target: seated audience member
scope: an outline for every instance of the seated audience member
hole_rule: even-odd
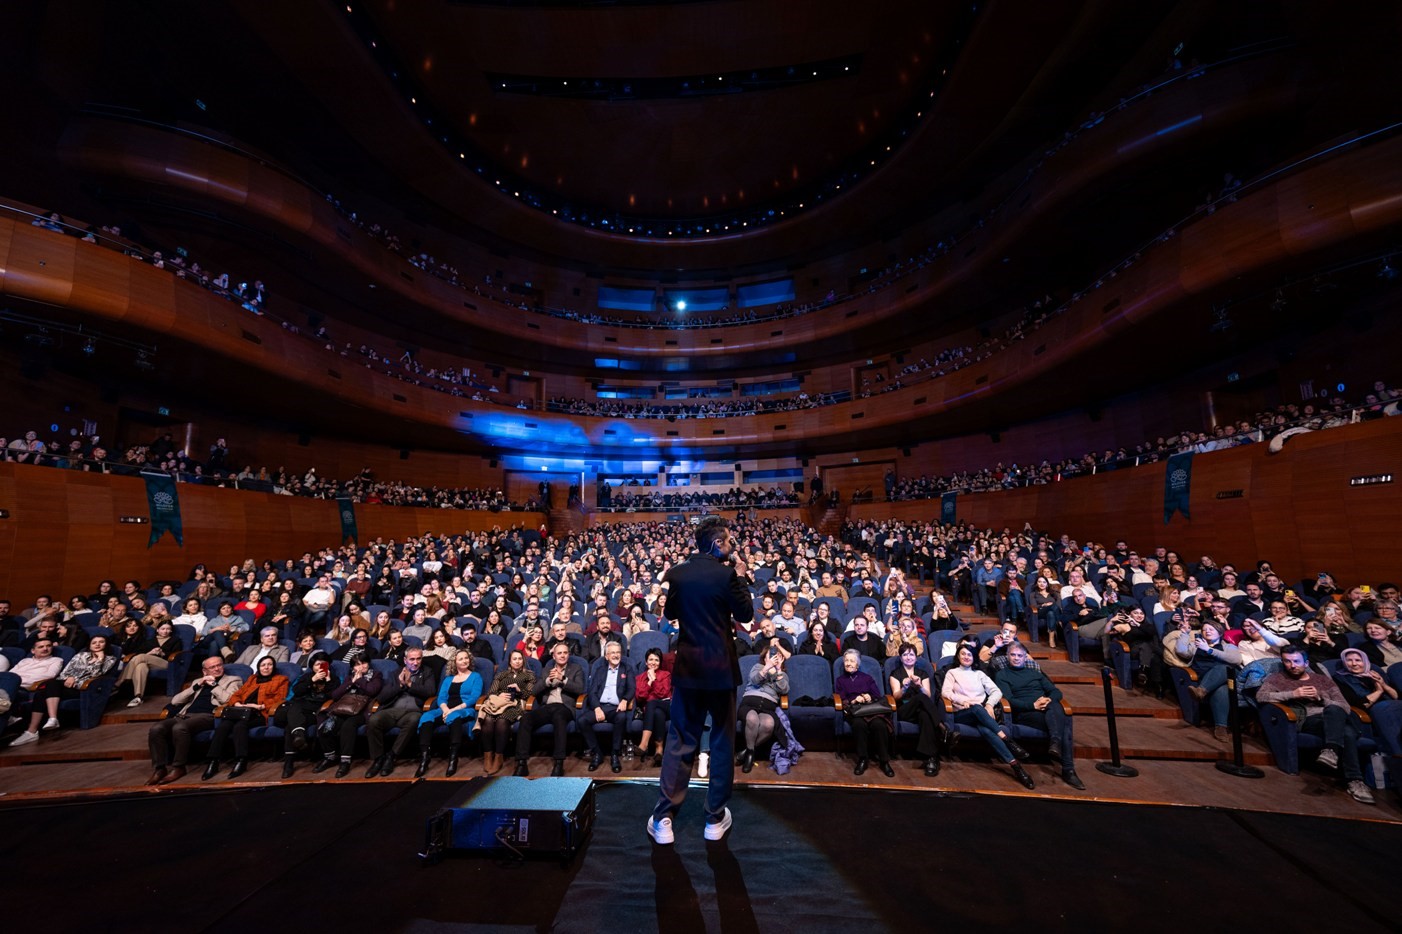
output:
[[[844,636],[841,647],[843,651],[852,650],[883,663],[887,657],[886,647],[880,636],[870,631],[870,618],[867,611],[873,616],[875,612],[873,606],[867,605],[864,609],[864,614],[855,618],[852,624],[852,629]]]
[[[116,657],[124,660],[138,652],[148,640],[148,636],[146,628],[141,621],[133,617],[127,617],[119,628],[113,630],[109,644],[112,654]]]
[[[1365,640],[1359,647],[1373,665],[1385,670],[1392,665],[1402,662],[1402,648],[1394,641],[1395,635],[1382,620],[1381,617],[1372,617],[1364,625]]]
[[[623,636],[630,641],[637,633],[651,631],[651,625],[647,619],[644,607],[639,603],[634,603],[629,607],[628,616],[623,628]]]
[[[823,658],[830,663],[836,660],[838,656],[838,648],[834,641],[827,638],[827,631],[823,622],[815,620],[809,626],[807,635],[798,648],[797,654],[803,654],[816,655]]]
[[[562,776],[568,725],[575,715],[576,700],[586,692],[584,665],[572,661],[568,647],[558,643],[552,651],[550,663],[533,689],[534,704],[522,719],[517,734],[515,776],[522,777],[529,775],[527,761],[534,729],[549,722],[553,727],[553,760],[552,778]]]
[[[1315,614],[1315,618],[1322,623],[1331,637],[1338,636],[1345,636],[1349,633],[1362,634],[1364,630],[1361,624],[1355,623],[1343,604],[1331,600],[1322,605]]]
[[[304,608],[291,592],[280,589],[272,600],[272,607],[265,619],[268,624],[277,626],[282,632],[301,631],[305,614]]]
[[[535,684],[535,675],[525,664],[525,653],[513,648],[508,654],[507,663],[496,674],[479,711],[479,724],[482,728],[483,774],[489,776],[497,774],[503,766],[507,742],[510,736],[512,724],[520,720],[525,710],[526,699],[532,695]]]
[[[1316,761],[1321,767],[1333,771],[1341,768],[1348,794],[1361,803],[1374,804],[1374,797],[1363,780],[1357,747],[1358,731],[1351,721],[1349,705],[1333,680],[1309,669],[1307,652],[1293,644],[1282,651],[1282,670],[1267,676],[1256,693],[1258,703],[1279,703],[1291,708],[1296,714],[1295,727],[1301,732],[1323,737],[1324,747]]]
[[[1027,650],[1020,643],[1009,645],[1006,655],[1008,664],[995,673],[994,681],[1010,704],[1014,724],[1025,724],[1049,734],[1049,755],[1061,765],[1063,782],[1078,790],[1084,790],[1084,786],[1076,773],[1074,765],[1074,742],[1072,734],[1072,719],[1061,706],[1062,692],[1040,671],[1030,667]]]
[[[9,670],[20,679],[21,687],[32,692],[42,683],[58,678],[64,667],[63,659],[56,653],[56,643],[51,635],[41,632],[35,637],[29,655],[22,659]],[[36,740],[26,740],[31,743]]]
[[[191,597],[184,600],[182,613],[173,620],[176,625],[189,625],[193,627],[197,638],[204,636],[204,629],[209,621],[203,611],[201,601],[197,598]]]
[[[1390,684],[1384,674],[1373,667],[1363,652],[1356,648],[1345,648],[1341,654],[1341,665],[1334,679],[1349,706],[1366,710],[1373,722],[1373,731],[1384,751],[1396,756],[1402,748],[1402,706],[1397,689]]]
[[[431,761],[431,746],[434,730],[439,723],[447,724],[449,739],[446,774],[450,778],[457,772],[461,744],[465,733],[469,739],[476,728],[477,701],[482,693],[482,679],[475,669],[473,657],[470,651],[462,649],[454,657],[451,671],[446,671],[437,693],[435,704],[419,716],[417,731],[421,755],[420,765],[414,777],[423,777]]]
[[[162,671],[168,668],[170,659],[183,650],[183,645],[170,619],[165,619],[155,627],[154,634],[147,638],[127,657],[118,681],[118,686],[125,683],[131,683],[134,696],[127,707],[136,707],[142,705],[150,670]]]
[[[395,627],[388,611],[382,610],[377,613],[375,618],[367,628],[367,632],[370,637],[384,643],[389,637],[392,632],[399,631]],[[354,626],[353,618],[350,625]]]
[[[748,773],[752,770],[759,745],[773,737],[770,764],[783,775],[791,765],[790,756],[796,757],[791,751],[796,744],[780,704],[780,697],[788,693],[790,683],[783,666],[787,657],[778,647],[773,647],[751,669],[747,684],[737,710],[737,718],[743,725],[743,748],[739,757],[743,772]]]
[[[412,638],[419,640],[420,645],[427,645],[434,629],[427,621],[428,617],[424,606],[418,606],[413,611],[409,622],[402,631],[406,639]]]
[[[1213,623],[1205,623],[1200,633],[1194,633],[1186,619],[1179,624],[1173,650],[1177,657],[1198,675],[1198,681],[1188,689],[1198,701],[1208,705],[1213,721],[1213,737],[1220,741],[1228,740],[1229,699],[1227,692],[1227,681],[1236,667],[1242,664],[1240,649],[1224,641],[1221,633]]]
[[[1300,644],[1310,653],[1311,658],[1317,662],[1340,658],[1343,650],[1348,647],[1348,635],[1342,632],[1332,636],[1325,621],[1320,618],[1312,618],[1305,621],[1304,635]]]
[[[620,754],[627,732],[635,691],[634,676],[622,662],[622,646],[616,642],[603,642],[604,663],[593,667],[587,679],[585,703],[576,715],[577,726],[584,738],[589,757],[589,772],[597,770],[601,761],[601,752],[594,723],[612,722],[610,768],[615,773],[621,772]]]
[[[290,691],[290,696],[275,715],[275,723],[284,729],[284,754],[282,778],[291,778],[294,772],[296,756],[307,748],[311,741],[309,730],[314,730],[320,710],[329,701],[331,693],[340,685],[339,679],[332,671],[329,657],[322,652],[312,659]]]
[[[1059,607],[1059,598],[1052,588],[1052,580],[1040,575],[1035,580],[1029,595],[1029,601],[1032,612],[1037,616],[1039,630],[1047,632],[1050,647],[1055,647],[1055,616]]]
[[[638,767],[642,766],[655,739],[656,746],[653,764],[657,767],[661,765],[670,717],[672,690],[670,673],[662,668],[663,656],[661,651],[655,647],[648,650],[645,657],[644,671],[637,676],[635,686],[635,708],[639,713],[643,726],[638,748]]]
[[[759,631],[753,642],[753,654],[766,656],[771,648],[776,646],[786,657],[794,654],[794,645],[788,633],[779,629],[777,625],[777,617],[767,617],[759,619]]]
[[[913,616],[901,615],[892,626],[888,626],[888,635],[886,647],[887,657],[900,657],[906,647],[913,648],[918,656],[923,656],[925,652],[925,643],[918,633],[916,620]]]
[[[843,654],[843,671],[834,682],[834,693],[842,700],[844,720],[852,731],[856,752],[856,762],[852,773],[859,776],[865,773],[873,750],[880,771],[888,777],[895,777],[890,761],[891,733],[892,729],[891,712],[886,708],[883,693],[875,680],[860,668],[862,653],[856,649],[848,649]]]
[[[1071,588],[1070,595],[1062,599],[1059,612],[1059,618],[1066,638],[1099,639],[1107,625],[1107,621],[1098,601],[1090,597],[1084,587]],[[1076,626],[1076,635],[1073,634],[1072,626]]]
[[[521,633],[522,637],[515,647],[527,657],[542,661],[546,656],[542,629],[538,625],[524,629]],[[566,651],[570,653],[570,646],[566,645]],[[553,650],[549,657],[553,658]]]
[[[1261,627],[1279,637],[1288,641],[1297,641],[1303,638],[1304,632],[1304,622],[1299,617],[1292,615],[1284,599],[1274,599],[1268,604],[1267,613],[1260,620]]]
[[[249,631],[250,627],[246,620],[236,614],[231,603],[221,603],[215,616],[207,621],[200,633],[202,637],[195,654],[204,657],[218,655],[227,661],[233,659],[236,653],[234,647],[241,635]]]
[[[379,657],[394,662],[402,667],[405,656],[410,647],[405,641],[403,633],[393,628],[378,650]],[[444,630],[434,630],[434,636],[430,637],[432,639],[442,635],[446,638]],[[431,666],[436,673],[441,672],[442,666],[436,663]],[[426,651],[423,658],[427,659],[429,655]]]
[[[372,668],[368,657],[361,655],[350,662],[350,678],[330,692],[331,705],[326,712],[326,718],[319,730],[319,738],[324,756],[312,770],[318,774],[336,764],[335,778],[342,778],[349,774],[358,730],[365,722],[369,706],[380,694],[384,687],[382,674]]]
[[[258,661],[264,657],[271,657],[276,662],[285,662],[290,660],[290,653],[287,647],[279,643],[279,630],[273,626],[265,626],[259,632],[259,641],[245,649],[238,657],[236,664],[247,665],[256,669]]]
[[[435,630],[429,641],[423,649],[424,659],[437,658],[445,670],[447,665],[457,655],[458,647],[454,644],[445,629]],[[403,637],[401,632],[400,637],[401,645]]]
[[[956,653],[957,665],[946,672],[941,691],[942,695],[953,707],[955,723],[965,723],[975,726],[996,755],[1010,767],[1015,777],[1028,789],[1035,788],[1035,783],[1019,762],[1027,758],[1027,752],[1008,736],[998,722],[996,713],[1003,694],[994,682],[982,671],[975,667],[976,658],[972,647],[962,645]]]
[[[435,672],[423,662],[422,648],[410,647],[404,654],[404,666],[384,684],[377,698],[379,709],[368,717],[366,735],[371,762],[364,778],[390,775],[414,738],[416,726],[426,703],[437,695],[438,683]],[[429,750],[420,749],[420,766],[415,777],[423,777],[429,762]],[[387,752],[386,743],[389,731],[395,728],[400,730]],[[476,688],[480,695],[480,682]]]
[[[350,628],[350,640],[339,646],[331,655],[332,661],[342,661],[350,664],[361,658],[372,660],[379,657],[373,646],[369,643],[368,631],[361,629]]]
[[[591,663],[596,660],[605,656],[607,646],[611,644],[620,646],[620,651],[624,646],[624,641],[621,635],[613,630],[613,621],[607,613],[601,613],[596,617],[593,630],[586,635],[583,657]]]
[[[1239,664],[1244,666],[1256,661],[1268,659],[1278,659],[1282,648],[1289,644],[1289,640],[1269,630],[1267,621],[1258,621],[1247,619],[1242,621],[1241,636],[1238,640],[1236,646],[1241,658]]]
[[[984,670],[996,672],[1007,665],[1007,652],[1012,645],[1019,644],[1017,623],[1009,621],[1001,624],[997,632],[987,640],[979,650],[979,661]],[[1028,657],[1027,665],[1035,670],[1040,667]]]
[[[469,622],[463,625],[459,636],[462,642],[462,647],[473,653],[474,658],[484,658],[496,664],[498,662],[495,651],[490,643],[484,640],[479,640],[477,627],[475,623]]]
[[[319,642],[314,633],[309,630],[302,630],[297,637],[297,648],[291,653],[290,661],[304,670],[310,670],[315,660],[319,657],[330,661],[330,654],[320,647]]]
[[[563,644],[569,648],[572,655],[579,656],[583,654],[584,643],[580,640],[570,639],[567,631],[566,624],[557,620],[551,624],[549,637],[543,644],[543,652],[546,657],[552,656],[554,645]],[[526,629],[539,626],[537,624],[527,624]]]
[[[86,682],[104,676],[119,663],[119,659],[107,651],[107,637],[99,634],[91,637],[86,649],[75,654],[63,667],[58,676],[36,684],[33,691],[32,706],[28,728],[10,743],[12,747],[37,741],[41,730],[46,732],[59,729],[58,710],[61,701],[78,697]]]
[[[916,752],[924,760],[923,767],[926,776],[933,777],[938,775],[940,770],[940,744],[945,712],[936,704],[930,678],[917,669],[918,652],[913,645],[904,645],[899,655],[900,665],[893,669],[889,678],[889,692],[897,703],[897,718],[902,721],[916,723],[918,728]]]
[[[241,685],[241,679],[225,672],[223,660],[216,656],[203,660],[201,676],[173,697],[166,709],[166,716],[148,729],[148,742],[153,770],[147,785],[170,784],[185,776],[191,744],[195,735],[215,727],[215,708],[227,703]]]
[[[276,671],[276,659],[265,653],[255,664],[255,674],[241,685],[217,713],[213,737],[208,751],[206,767],[201,780],[208,781],[217,773],[225,744],[232,733],[235,754],[233,765],[228,775],[231,781],[246,772],[249,749],[249,731],[252,726],[264,724],[281,707],[287,696],[290,686],[288,679]]]

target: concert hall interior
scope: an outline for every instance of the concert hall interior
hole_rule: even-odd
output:
[[[12,920],[152,926],[158,872],[219,880],[170,900],[220,931],[276,917],[474,929],[887,930],[941,922],[1179,926],[1178,899],[1239,918],[1252,865],[1295,894],[1259,907],[1261,925],[1396,929],[1384,875],[1402,837],[1402,487],[1402,95],[1402,8],[1393,3],[1012,0],[415,0],[56,1],[0,4],[0,400],[0,807],[14,854],[120,837],[128,867],[64,873],[95,896],[75,908],[11,895],[0,907]],[[701,756],[670,848],[644,832],[669,734],[671,677],[683,620],[668,612],[666,574],[690,555],[701,516],[727,518],[754,619],[737,621],[734,825],[721,842],[703,839],[701,801],[716,764]],[[559,870],[542,852],[524,854],[539,897],[514,898],[510,847],[419,866],[425,821],[462,787],[492,788],[516,774],[542,795],[559,776],[595,779],[594,837]],[[1117,882],[1086,889],[1059,886],[1058,863],[1103,868]],[[399,894],[337,892],[336,882],[364,876]],[[952,899],[944,876],[992,888]],[[932,863],[902,865],[912,844]]]

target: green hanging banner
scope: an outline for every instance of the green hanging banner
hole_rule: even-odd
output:
[[[178,494],[174,478],[167,474],[159,473],[142,473],[145,481],[151,530],[147,548],[153,546],[166,531],[170,531],[179,546],[183,547],[183,529]]]
[[[1190,518],[1189,508],[1193,451],[1172,455],[1167,461],[1165,474],[1164,517],[1165,524],[1169,524],[1174,512],[1179,510],[1185,518]]]
[[[336,501],[341,521],[342,537],[342,542],[351,541],[358,541],[357,524],[353,500],[348,497],[338,497]]]

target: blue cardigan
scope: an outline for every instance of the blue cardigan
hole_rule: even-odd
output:
[[[468,726],[469,737],[475,731],[476,703],[482,692],[483,686],[481,676],[474,670],[460,685],[460,700],[468,706],[451,712],[444,721],[445,725],[462,719],[469,718],[475,721]],[[421,714],[419,726],[444,718],[440,707],[448,703],[453,676],[443,678],[434,706]]]

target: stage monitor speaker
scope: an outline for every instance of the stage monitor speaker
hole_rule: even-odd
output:
[[[595,787],[591,778],[557,778],[537,782],[526,778],[504,777],[473,781],[457,791],[447,804],[427,821],[425,851],[419,855],[432,862],[449,849],[500,854],[505,851],[523,857],[531,853],[545,853],[567,859],[584,846],[592,832],[595,815]]]

